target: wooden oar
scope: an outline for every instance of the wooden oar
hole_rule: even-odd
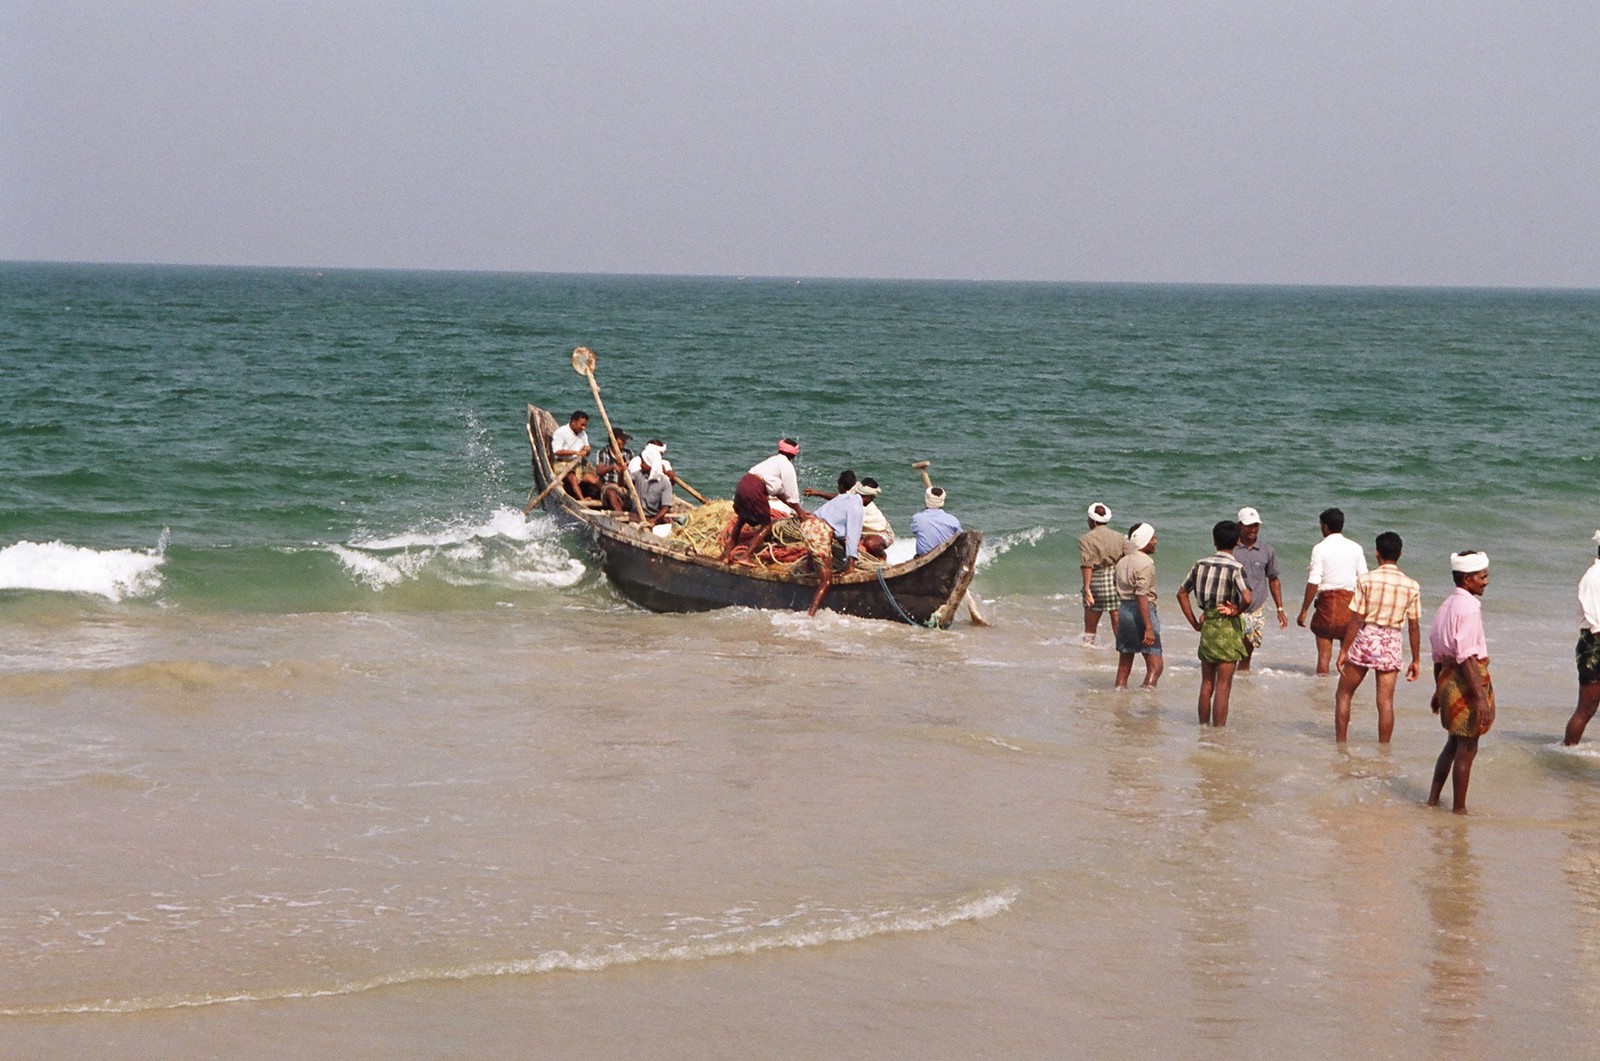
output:
[[[582,458],[576,458],[567,462],[560,468],[555,471],[553,479],[542,491],[525,506],[524,513],[526,515],[560,484],[565,476],[581,462]]]
[[[574,350],[571,361],[573,369],[586,377],[590,385],[592,393],[606,427],[608,436],[617,450],[622,448],[617,444],[614,430],[604,406],[594,374],[596,363],[596,355],[587,347],[579,346]],[[641,520],[646,519],[643,503],[632,480],[631,475],[625,467],[621,475]]]
[[[677,485],[682,487],[702,504],[709,504],[708,499],[697,490],[674,473],[674,480]]]

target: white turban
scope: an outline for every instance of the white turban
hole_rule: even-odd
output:
[[[929,487],[925,492],[924,499],[926,508],[943,508],[946,500],[946,493],[942,487]]]
[[[881,487],[873,487],[859,482],[850,490],[865,498],[874,498],[881,493]]]
[[[1090,520],[1096,523],[1109,523],[1112,518],[1112,513],[1104,504],[1097,502],[1088,507],[1087,513]]]
[[[1467,574],[1486,570],[1489,565],[1489,557],[1485,552],[1475,551],[1452,553],[1450,562],[1452,572]]]
[[[642,465],[647,471],[647,478],[653,482],[660,481],[662,477],[663,465],[664,445],[657,445],[652,443],[645,446],[639,459]]]
[[[1155,536],[1155,528],[1149,523],[1140,523],[1135,526],[1128,536],[1128,540],[1132,548],[1137,551],[1143,550]]]

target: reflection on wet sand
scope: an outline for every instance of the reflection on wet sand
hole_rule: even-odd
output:
[[[1433,925],[1433,951],[1428,960],[1423,1009],[1424,1021],[1434,1030],[1438,1057],[1477,1053],[1481,1044],[1474,1041],[1474,1030],[1485,1015],[1485,992],[1489,980],[1483,956],[1493,943],[1480,920],[1482,909],[1481,868],[1471,853],[1470,826],[1464,821],[1441,822],[1433,833],[1432,864],[1420,884]]]

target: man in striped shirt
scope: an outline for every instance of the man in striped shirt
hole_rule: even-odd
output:
[[[1376,689],[1380,744],[1389,744],[1394,724],[1394,694],[1402,662],[1401,630],[1404,626],[1409,632],[1411,659],[1405,678],[1409,683],[1419,677],[1420,637],[1420,585],[1397,567],[1404,543],[1398,534],[1391,531],[1378,535],[1375,544],[1380,563],[1377,569],[1359,575],[1350,604],[1351,618],[1342,638],[1337,664],[1340,676],[1335,705],[1336,742],[1346,744],[1353,696],[1370,669],[1377,670]]]
[[[1198,703],[1199,724],[1221,727],[1226,724],[1233,676],[1238,663],[1247,656],[1240,614],[1249,608],[1252,598],[1244,568],[1232,554],[1239,537],[1238,523],[1225,520],[1213,525],[1213,541],[1217,552],[1198,561],[1191,569],[1177,595],[1179,605],[1190,625],[1201,634],[1198,655],[1201,662],[1202,678]],[[1191,596],[1201,610],[1202,617],[1197,619]]]

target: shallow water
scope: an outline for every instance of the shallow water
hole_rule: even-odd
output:
[[[30,1057],[373,1056],[1228,1056],[1594,1053],[1600,957],[1600,749],[1557,746],[1573,697],[1571,591],[1592,555],[1594,450],[1584,439],[1596,316],[1593,296],[887,285],[384,276],[325,276],[5,267],[8,296],[27,280],[28,311],[6,298],[4,356],[20,365],[5,419],[0,589],[0,1052]],[[605,321],[601,376],[632,423],[705,410],[678,466],[699,486],[726,481],[785,415],[806,422],[811,483],[865,452],[908,473],[885,511],[902,524],[919,489],[908,462],[931,454],[962,518],[989,534],[977,584],[997,625],[937,633],[828,615],[646,615],[614,597],[579,545],[541,519],[523,522],[522,402],[583,403],[587,388],[561,361],[581,318]],[[1313,676],[1309,634],[1273,630],[1222,732],[1194,725],[1198,664],[1170,597],[1212,520],[1247,502],[1264,509],[1293,612],[1316,511],[1343,502],[1358,540],[1396,525],[1430,611],[1444,593],[1443,553],[1473,543],[1496,557],[1485,608],[1501,714],[1477,761],[1468,818],[1421,807],[1442,737],[1423,682],[1401,686],[1393,748],[1376,747],[1371,682],[1358,693],[1350,746],[1332,744],[1332,681]],[[1157,692],[1113,692],[1114,653],[1080,646],[1074,541],[1090,494],[1157,525],[1169,667]],[[1269,390],[1246,391],[1248,462],[1226,456],[1205,404],[1173,392],[1200,360],[1240,355],[1276,370]],[[737,356],[751,343],[758,354],[838,367],[855,385],[783,393]],[[1492,364],[1506,382],[1488,405],[1439,384],[1451,357]],[[1394,441],[1382,460],[1326,462],[1352,423]],[[1137,440],[1078,400],[1086,388],[1150,412]],[[1398,380],[1428,413],[1407,427],[1368,400]],[[1351,358],[1400,374],[1337,389]],[[1005,412],[992,446],[968,430],[989,407]],[[631,365],[662,373],[644,397],[624,386]],[[1451,471],[1483,472],[1464,493]],[[714,382],[741,399],[709,404]]]

